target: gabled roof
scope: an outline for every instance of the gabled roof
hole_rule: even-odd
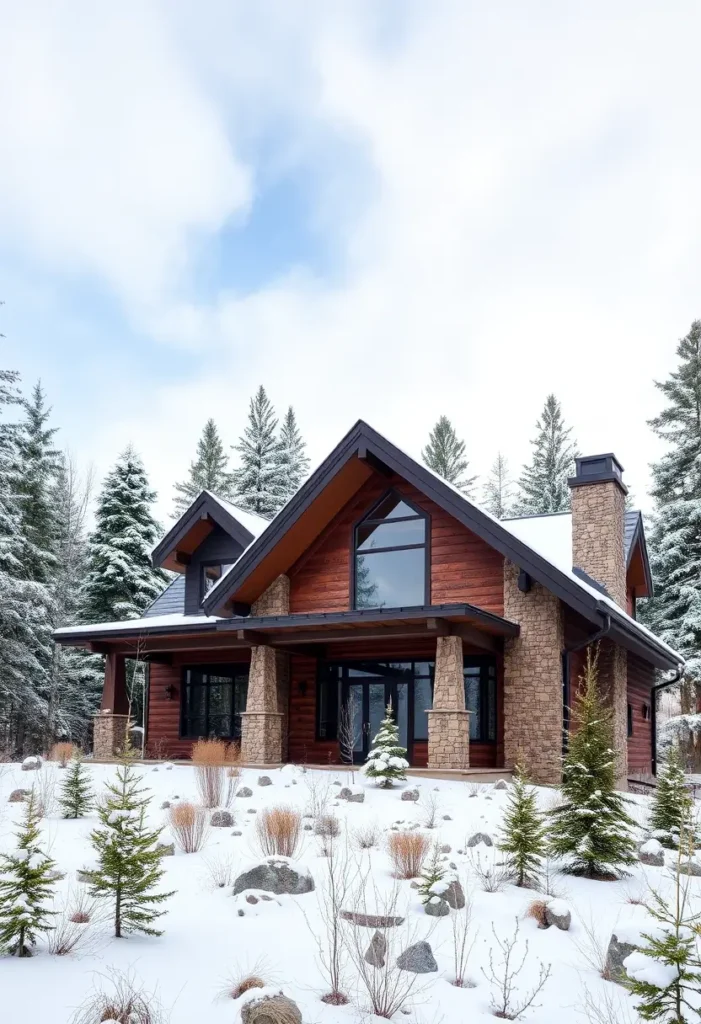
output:
[[[185,576],[180,574],[173,579],[164,590],[148,607],[143,613],[144,618],[176,614],[184,614],[185,600]]]
[[[186,566],[178,557],[179,551],[188,556],[200,545],[216,524],[245,549],[269,526],[268,521],[221,498],[209,491],[203,490],[153,550],[152,559],[154,566],[168,568],[182,573]]]
[[[247,599],[252,580],[260,593],[275,576],[290,566],[308,545],[374,470],[398,474],[589,621],[597,626],[610,619],[612,639],[662,668],[671,668],[683,662],[681,656],[616,605],[613,601],[568,570],[559,566],[540,550],[520,538],[511,523],[502,523],[467,499],[458,489],[413,459],[360,419],[257,539],[250,545],[237,562],[209,593],[203,604],[204,610],[209,615],[226,613],[227,606]],[[284,568],[279,552],[284,546],[287,564]],[[323,503],[325,492],[336,498]]]

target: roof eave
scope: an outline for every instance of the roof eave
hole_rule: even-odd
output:
[[[165,536],[154,548],[151,554],[151,560],[154,567],[159,568],[172,552],[176,550],[178,544],[190,531],[198,520],[205,515],[210,518],[244,548],[248,547],[255,537],[248,530],[205,490],[203,490]]]

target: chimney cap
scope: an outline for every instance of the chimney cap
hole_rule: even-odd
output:
[[[575,457],[576,471],[575,476],[568,479],[568,483],[571,488],[590,485],[612,481],[618,484],[625,495],[629,492],[623,482],[623,466],[612,452],[597,455]]]

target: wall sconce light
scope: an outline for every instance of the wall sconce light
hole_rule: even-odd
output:
[[[299,691],[302,696],[306,696],[307,690],[307,682],[305,681],[300,681],[299,686]]]
[[[175,687],[171,684],[169,684],[164,687],[164,695],[166,700],[173,700],[175,696]]]

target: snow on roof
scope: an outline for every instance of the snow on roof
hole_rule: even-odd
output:
[[[54,631],[54,636],[58,637],[70,635],[89,635],[93,633],[103,634],[112,632],[135,631],[142,629],[146,632],[150,632],[159,627],[201,626],[207,624],[214,624],[222,619],[218,616],[208,616],[200,614],[191,615],[175,614],[148,616],[143,618],[129,619],[113,622],[59,628]]]
[[[270,524],[270,521],[250,511],[244,509],[227,499],[221,497],[210,491],[204,491],[214,500],[230,515],[236,519],[255,539],[261,535]]]
[[[501,524],[516,538],[534,549],[559,569],[569,573],[572,569],[572,517],[570,512],[501,520]]]

